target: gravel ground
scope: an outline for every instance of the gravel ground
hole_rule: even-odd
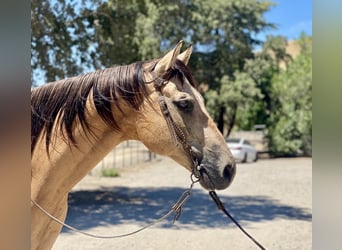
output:
[[[236,178],[229,188],[218,193],[227,209],[242,225],[253,236],[268,249],[296,249],[301,250],[312,249],[312,158],[287,158],[283,159],[260,160],[255,163],[238,164]],[[75,187],[70,195],[68,216],[66,222],[84,231],[104,235],[111,235],[127,233],[147,224],[167,212],[177,199],[190,184],[189,174],[186,170],[167,158],[163,158],[157,162],[121,170],[119,178],[111,178],[87,176]],[[185,250],[196,249],[258,249],[235,225],[220,213],[206,192],[197,183],[190,198],[183,208],[179,220],[172,224],[172,217],[165,221],[137,234],[125,238],[113,239],[94,239],[63,229],[52,250],[101,249],[161,249],[165,250],[170,249]]]

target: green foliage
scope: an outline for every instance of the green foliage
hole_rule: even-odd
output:
[[[88,34],[84,32],[85,28],[84,24],[78,17],[76,19],[75,2],[62,0],[57,2],[44,0],[31,0],[31,58],[32,78],[33,86],[37,78],[42,77],[37,72],[43,72],[46,80],[51,81],[81,73],[84,68],[90,66],[88,51]]]
[[[242,112],[249,106],[252,105],[254,99],[259,99],[263,96],[253,80],[249,75],[244,72],[238,72],[238,71],[234,73],[234,77],[230,79],[227,75],[223,76],[220,82],[221,89],[217,90],[211,90],[207,92],[205,96],[207,100],[207,106],[208,110],[215,119],[215,115],[222,113],[225,124],[228,124],[228,128],[227,135],[229,135],[230,131],[233,127],[236,119],[237,113]]]
[[[302,51],[300,55],[293,60],[288,66],[286,70],[282,71],[274,78],[271,91],[272,97],[272,111],[270,119],[269,137],[270,141],[269,149],[273,155],[295,155],[302,152],[306,155],[312,155],[311,145],[312,141],[312,67],[312,40],[303,34],[299,41]]]
[[[104,177],[119,177],[119,174],[117,170],[113,168],[103,168],[101,171],[101,175]]]
[[[161,52],[172,47],[181,39],[194,42],[195,51],[191,66],[196,74],[196,79],[201,83],[209,84],[211,88],[220,89],[220,80],[225,74],[232,78],[235,71],[242,69],[245,58],[253,58],[252,47],[259,42],[251,37],[271,25],[264,20],[263,13],[267,11],[272,4],[266,1],[248,0],[227,1],[223,0],[212,1],[204,0],[183,1],[147,0],[110,0],[106,2],[98,0],[85,0],[77,2],[72,1],[32,0],[31,5],[32,38],[31,45],[32,57],[31,61],[33,84],[42,75],[36,73],[44,73],[47,81],[51,81],[69,76],[75,75],[87,70],[154,58],[161,56]]]
[[[285,62],[286,66],[290,60],[291,61],[292,57],[286,52],[287,42],[287,41],[286,37],[280,36],[268,36],[267,39],[263,45],[263,49],[262,54],[263,57],[273,57],[271,58],[275,60],[275,66],[279,68],[281,62]]]
[[[271,101],[270,92],[272,81],[273,76],[278,72],[278,67],[274,59],[267,54],[263,51],[256,55],[254,59],[247,60],[244,69],[245,72],[252,78],[256,85],[256,87],[260,90],[262,97],[258,99],[254,99],[252,103],[241,113],[237,122],[238,128],[244,130],[251,130],[255,124],[266,124],[269,118],[271,110]]]

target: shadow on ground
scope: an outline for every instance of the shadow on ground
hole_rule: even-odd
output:
[[[77,191],[69,194],[69,207],[66,222],[67,223],[81,230],[86,230],[96,226],[115,225],[127,223],[136,224],[140,226],[145,225],[160,217],[166,213],[178,199],[184,191],[184,189],[178,188],[141,188],[119,187],[108,190],[106,189],[91,191]],[[228,211],[239,221],[243,224],[250,222],[267,221],[279,218],[294,220],[299,220],[312,221],[312,214],[305,209],[282,204],[274,200],[264,196],[221,196],[221,200],[225,205]],[[182,213],[176,225],[183,227],[190,227],[198,229],[212,227],[225,227],[233,225],[216,207],[207,193],[194,189],[192,195],[183,208]],[[168,220],[155,226],[156,227],[168,228],[173,227],[172,222],[173,216],[170,216]],[[62,230],[67,233],[67,228]]]

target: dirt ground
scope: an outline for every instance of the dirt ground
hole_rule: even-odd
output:
[[[238,164],[235,180],[228,189],[217,192],[228,210],[242,225],[253,236],[268,249],[304,250],[312,248],[312,158],[287,158],[283,159],[260,160],[255,163]],[[166,158],[152,164],[145,164],[132,168],[120,170],[120,177],[114,178],[87,176],[74,188],[69,199],[69,210],[66,222],[84,231],[102,235],[113,235],[127,233],[147,224],[167,212],[178,198],[190,185],[189,173],[179,165]],[[182,250],[199,249],[234,249],[258,249],[241,231],[218,210],[206,192],[197,183],[190,198],[183,208],[179,220],[172,224],[172,217],[165,221],[137,234],[125,238],[113,239],[94,239],[63,229],[52,250],[103,249],[161,249],[165,250],[172,249]]]

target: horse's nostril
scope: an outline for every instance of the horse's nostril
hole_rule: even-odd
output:
[[[235,174],[235,168],[234,164],[227,164],[224,169],[223,172],[223,177],[228,180],[231,181],[232,181],[233,178]]]

